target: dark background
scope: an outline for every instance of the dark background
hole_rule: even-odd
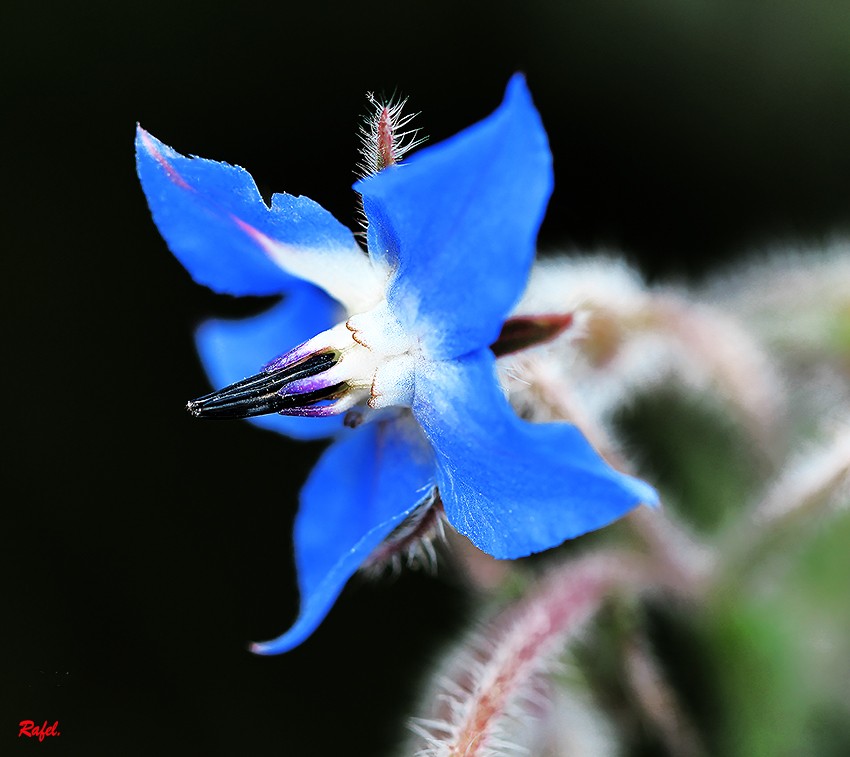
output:
[[[556,189],[541,236],[541,248],[619,249],[651,278],[694,278],[781,239],[817,244],[850,224],[850,9],[837,1],[698,2],[666,0],[596,2],[266,3],[97,2],[5,4],[2,14],[3,183],[4,393],[3,619],[0,634],[0,754],[15,746],[73,755],[125,754],[286,755],[391,754],[416,703],[417,683],[435,654],[469,614],[463,591],[450,578],[409,574],[376,584],[354,581],[320,630],[303,647],[278,658],[254,658],[245,643],[281,633],[298,607],[288,542],[297,492],[321,444],[297,445],[242,424],[200,425],[183,412],[184,401],[208,390],[193,349],[192,330],[204,317],[253,313],[268,303],[219,297],[197,286],[170,256],[151,221],[134,173],[133,138],[136,121],[177,150],[245,166],[265,193],[283,190],[312,197],[349,225],[355,224],[356,129],[368,91],[406,94],[430,140],[439,141],[494,109],[510,74],[523,69],[548,130],[555,158]],[[15,737],[19,719],[59,720],[62,736],[37,745]]]

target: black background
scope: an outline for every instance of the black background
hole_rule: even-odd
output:
[[[850,14],[842,4],[826,2],[526,2],[336,3],[96,2],[6,4],[2,12],[3,270],[3,605],[0,639],[0,754],[15,746],[64,754],[377,755],[394,753],[429,661],[467,616],[464,593],[451,579],[410,574],[374,585],[355,580],[319,631],[303,647],[278,658],[254,658],[245,645],[283,632],[298,607],[288,542],[297,492],[321,444],[295,444],[241,424],[199,425],[182,410],[186,399],[208,390],[193,349],[192,330],[206,316],[256,313],[266,302],[229,300],[199,288],[170,256],[149,217],[134,171],[133,138],[136,121],[177,150],[245,166],[264,191],[308,195],[353,226],[356,131],[368,91],[406,94],[431,142],[448,136],[493,110],[511,73],[524,71],[551,138],[557,185],[541,235],[542,250],[618,248],[652,279],[693,278],[780,239],[817,244],[850,225]],[[15,738],[19,719],[59,721],[62,735],[39,745]]]

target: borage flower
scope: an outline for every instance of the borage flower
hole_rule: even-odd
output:
[[[406,519],[441,501],[448,523],[486,553],[503,560],[526,556],[610,523],[638,504],[658,501],[652,487],[609,468],[574,426],[564,423],[529,424],[517,418],[498,383],[492,346],[523,289],[534,257],[536,237],[552,187],[551,159],[546,135],[521,75],[512,78],[501,106],[485,120],[395,166],[392,122],[377,130],[379,157],[390,166],[356,182],[367,224],[368,255],[351,232],[310,199],[277,193],[267,207],[247,171],[227,164],[181,156],[139,128],[137,142],[138,171],[155,221],[171,249],[197,282],[231,295],[286,295],[280,303],[260,316],[238,322],[208,322],[198,331],[199,352],[215,385],[233,384],[189,404],[199,417],[243,417],[296,438],[334,437],[304,485],[293,537],[302,607],[293,627],[277,639],[251,647],[258,653],[281,653],[301,643],[322,621],[350,577]]]

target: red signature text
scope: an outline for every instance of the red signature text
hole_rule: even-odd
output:
[[[36,725],[34,721],[30,720],[24,720],[19,722],[20,730],[18,736],[21,737],[26,736],[30,738],[37,737],[39,741],[43,741],[45,737],[55,736],[59,736],[60,732],[58,729],[59,724],[56,720],[51,726],[46,719],[42,725]]]

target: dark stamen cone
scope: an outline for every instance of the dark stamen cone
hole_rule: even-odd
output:
[[[335,397],[343,387],[338,384],[307,392],[287,394],[286,387],[293,382],[315,376],[325,371],[339,360],[338,353],[326,352],[312,355],[295,364],[274,370],[260,373],[188,402],[187,409],[196,417],[208,419],[238,419],[279,412],[291,408],[302,407]]]

